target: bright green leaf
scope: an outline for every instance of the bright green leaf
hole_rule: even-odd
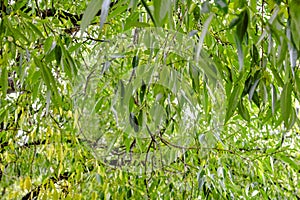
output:
[[[290,83],[289,82],[285,84],[282,91],[280,100],[280,104],[282,116],[286,126],[289,124],[289,119],[291,114],[292,108],[292,100],[291,96],[292,92],[292,87]]]

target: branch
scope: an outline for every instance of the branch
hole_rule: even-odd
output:
[[[50,8],[52,9],[45,9],[43,10],[37,6],[37,10],[34,9],[30,7],[26,6],[21,7],[20,10],[30,16],[35,15],[42,19],[45,19],[49,17],[56,17],[59,19],[63,19],[70,20],[74,27],[75,26],[80,26],[80,23],[78,23],[82,20],[83,16],[83,13],[78,14],[74,14],[64,10],[60,9]],[[110,3],[110,8],[112,8],[116,3],[117,5],[118,1],[114,1]],[[96,15],[96,16],[100,16],[101,12],[101,10],[99,10]],[[32,12],[32,10],[35,10],[35,12]],[[1,10],[5,9],[3,8],[3,6]]]

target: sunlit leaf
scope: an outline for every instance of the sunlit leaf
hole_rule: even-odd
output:
[[[290,165],[288,166],[290,166],[297,171],[300,169],[299,165],[300,163],[297,162],[291,158],[282,153],[280,153],[280,155],[279,153],[277,157],[280,161],[281,160],[286,163]]]
[[[275,87],[272,83],[271,86],[271,97],[272,105],[271,103],[272,107],[271,106],[272,110],[272,114],[274,115],[275,111],[275,106],[277,99],[277,95]]]
[[[1,78],[1,85],[2,93],[2,97],[5,97],[7,93],[8,87],[8,73],[5,60],[0,60],[0,61],[3,65],[1,67],[1,74],[0,72]]]
[[[292,100],[291,96],[292,90],[292,85],[291,87],[290,83],[286,83],[288,84],[285,84],[282,91],[280,100],[280,104],[282,116],[286,126],[289,124],[289,119],[291,114],[292,108]]]
[[[214,15],[212,13],[207,19],[204,24],[199,40],[196,48],[196,60],[197,62],[200,58],[200,55],[202,48],[205,36],[206,36],[209,26],[212,20]]]

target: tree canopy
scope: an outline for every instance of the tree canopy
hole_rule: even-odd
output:
[[[300,38],[300,0],[263,0],[259,1],[233,0],[196,1],[190,0],[93,0],[89,1],[19,0],[0,0],[0,194],[5,199],[230,199],[300,199],[300,147],[299,124],[300,73],[299,66]]]

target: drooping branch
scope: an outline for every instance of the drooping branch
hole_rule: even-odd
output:
[[[83,13],[77,14],[71,13],[62,9],[50,8],[52,9],[44,9],[38,8],[40,9],[35,9],[34,8],[35,12],[32,12],[33,9],[32,8],[27,6],[24,6],[20,8],[21,11],[29,15],[30,16],[34,15],[37,16],[42,19],[45,19],[49,17],[55,17],[59,19],[61,19],[70,20],[74,27],[75,26],[79,26],[80,24],[79,22],[81,21],[83,17]],[[110,8],[112,8],[116,3],[117,5],[118,1],[114,1],[110,3]],[[100,16],[101,12],[101,8],[97,13],[96,16]]]

